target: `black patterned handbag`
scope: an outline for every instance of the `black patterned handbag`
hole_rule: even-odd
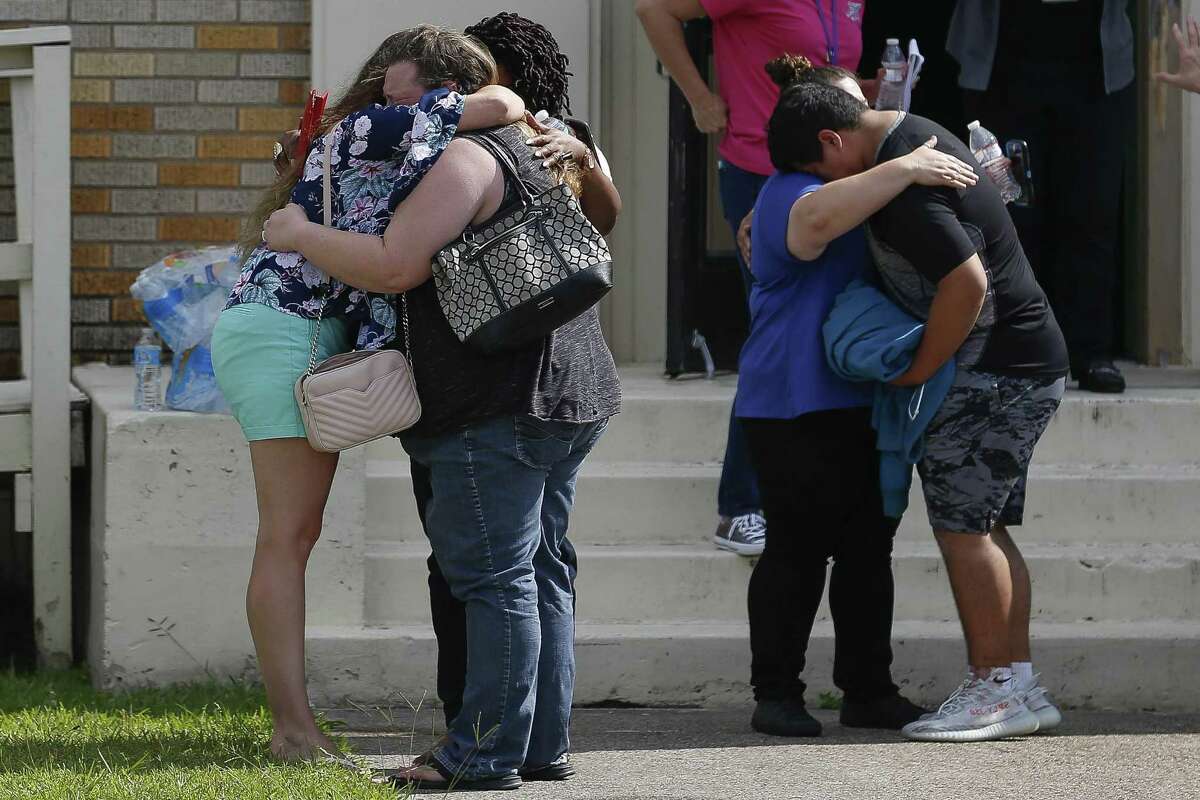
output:
[[[459,340],[474,349],[487,353],[517,348],[544,337],[597,304],[612,288],[612,259],[607,243],[583,213],[578,199],[569,186],[560,183],[535,196],[520,176],[519,168],[508,148],[490,133],[469,137],[496,158],[518,192],[519,198],[483,225],[468,228],[459,238],[438,252],[432,269],[441,311]]]

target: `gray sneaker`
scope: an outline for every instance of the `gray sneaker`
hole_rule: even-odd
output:
[[[1061,712],[1052,702],[1048,696],[1047,690],[1038,684],[1039,676],[1034,676],[1033,681],[1021,688],[1024,693],[1026,706],[1038,717],[1039,723],[1038,733],[1043,733],[1052,730],[1060,725],[1063,718]]]
[[[761,555],[765,547],[766,527],[765,519],[758,513],[751,513],[731,518],[722,518],[713,537],[713,541],[719,549],[728,550],[743,556],[750,557]]]

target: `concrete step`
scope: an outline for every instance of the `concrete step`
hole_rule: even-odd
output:
[[[1039,459],[1042,463],[1175,465],[1200,463],[1200,372],[1148,369],[1125,365],[1131,388],[1125,395],[1107,396],[1069,390],[1059,412],[1039,447]],[[618,461],[648,460],[655,461],[714,462],[723,458],[728,417],[736,386],[736,376],[725,376],[712,381],[692,379],[669,380],[655,367],[625,367],[621,369],[625,408],[597,449],[595,458]]]
[[[1171,465],[1200,463],[1200,388],[1132,389],[1125,395],[1109,396],[1070,391],[1038,448],[1038,460],[1043,463],[1121,465]],[[729,417],[736,381],[728,376],[711,382],[700,380],[669,380],[641,368],[622,369],[623,409],[597,447],[592,461],[630,462],[717,463],[723,458]],[[372,444],[369,457],[384,460],[407,460],[396,439]]]
[[[1020,541],[1048,543],[1126,543],[1183,544],[1195,541],[1196,521],[1200,516],[1200,466],[1154,467],[1066,466],[1038,463],[1032,468],[1025,524],[1019,534]],[[709,540],[716,523],[715,507],[720,466],[641,462],[618,463],[597,461],[586,463],[578,484],[577,503],[572,522],[572,539],[580,545],[693,544]],[[412,495],[408,461],[369,460],[367,468],[367,531],[373,541],[424,542]],[[900,540],[928,542],[930,533],[918,479],[914,478],[913,496],[901,527]]]
[[[607,625],[581,623],[577,632],[578,675],[574,701],[579,705],[619,702],[663,706],[701,706],[744,705],[748,699],[749,645],[745,623],[698,622],[694,623]],[[1200,623],[1191,622],[1035,624],[1033,628],[1035,666],[1056,701],[1066,706],[1134,711],[1180,711],[1200,708],[1200,683],[1195,680],[1195,665],[1200,662]],[[309,628],[307,645],[308,681],[314,701],[322,705],[345,705],[348,699],[358,704],[385,705],[404,701],[434,705],[436,645],[428,625],[388,628]],[[939,704],[961,679],[965,655],[958,623],[896,621],[893,631],[895,658],[892,674],[907,695],[928,706]],[[817,624],[808,651],[808,697],[814,701],[820,692],[834,690],[830,680],[834,639],[829,623]]]
[[[1046,622],[1183,619],[1200,618],[1200,546],[1042,546],[1023,548],[1034,582],[1033,617]],[[703,546],[583,547],[579,548],[578,619],[589,622],[626,623],[654,620],[718,620],[737,622],[745,620],[747,582],[755,561]],[[376,544],[369,549],[366,566],[366,623],[389,625],[427,622],[429,617],[425,562],[429,551],[424,546]],[[934,545],[902,543],[896,549],[893,569],[897,586],[895,615],[902,619],[953,621],[956,614],[942,560]],[[819,619],[829,619],[828,606],[822,607]]]

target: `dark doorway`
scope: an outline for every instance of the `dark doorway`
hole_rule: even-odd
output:
[[[703,135],[696,129],[689,105],[673,82],[670,97],[670,127],[667,349],[666,371],[672,375],[705,371],[706,365],[696,335],[702,337],[717,370],[735,370],[748,323],[734,242],[721,215],[716,190],[716,138]],[[953,131],[965,133],[966,127],[957,81],[958,67],[945,52],[944,43],[955,0],[929,0],[923,3],[870,3],[864,18],[864,54],[859,73],[866,76],[875,75],[886,38],[917,39],[927,60],[920,86],[914,97],[914,112],[934,119]],[[712,32],[709,20],[699,20],[684,26],[689,49],[704,78],[709,79],[712,55]]]
[[[687,100],[672,81],[669,114],[670,136],[668,244],[667,374],[674,375],[707,370],[702,348],[696,347],[701,336],[717,370],[734,370],[748,326],[743,284],[731,236],[723,219],[713,211],[719,204],[715,189],[715,137],[708,137],[697,130]],[[690,51],[704,78],[709,79],[712,51],[711,23],[705,19],[686,24],[685,33]]]
[[[863,54],[859,74],[872,77],[878,69],[887,38],[899,38],[906,53],[909,40],[916,39],[925,60],[920,81],[913,94],[912,112],[935,121],[961,137],[966,134],[966,128],[961,93],[957,84],[959,66],[945,50],[950,20],[957,0],[924,0],[919,3],[873,2],[867,3],[863,27]]]
[[[872,75],[878,69],[886,38],[899,38],[906,49],[910,38],[916,39],[926,60],[921,79],[913,97],[912,112],[936,121],[965,141],[969,119],[964,107],[962,91],[958,87],[959,65],[945,50],[950,21],[957,0],[925,0],[920,3],[870,2],[864,18],[864,52],[860,70],[862,75]],[[1137,259],[1135,255],[1138,201],[1136,191],[1137,135],[1132,124],[1126,130],[1126,155],[1124,168],[1128,177],[1122,196],[1123,224],[1119,232],[1117,277],[1118,284],[1114,293],[1114,340],[1120,353],[1124,349],[1121,344],[1128,339],[1126,328],[1129,309],[1123,300],[1127,295],[1127,285],[1136,282]],[[1136,32],[1138,21],[1135,3],[1130,2],[1129,13]],[[1082,35],[1077,31],[1062,31],[1062,37]],[[1136,113],[1131,106],[1127,117],[1132,120]],[[1034,262],[1035,272],[1045,268]],[[1138,34],[1135,41],[1143,42]]]
[[[686,100],[672,82],[670,108],[667,354],[666,372],[673,375],[705,370],[705,361],[694,343],[697,332],[704,338],[717,370],[734,370],[747,327],[743,293],[733,243],[724,220],[712,211],[720,206],[715,194],[715,138],[705,136],[696,129]],[[863,28],[864,49],[859,71],[863,76],[874,76],[887,38],[896,37],[905,45],[915,37],[926,60],[919,85],[914,92],[912,112],[934,120],[964,139],[968,121],[958,83],[959,66],[944,48],[956,0],[926,0],[920,3],[868,2]],[[1132,257],[1138,199],[1131,180],[1127,182],[1123,206],[1128,209],[1118,274],[1130,283],[1137,259]],[[705,19],[685,26],[689,49],[707,79],[712,55],[711,24]],[[1137,149],[1136,134],[1128,135],[1127,171],[1132,177]],[[1128,309],[1121,305],[1114,317],[1120,343]],[[1125,296],[1124,288],[1118,287],[1116,298]]]

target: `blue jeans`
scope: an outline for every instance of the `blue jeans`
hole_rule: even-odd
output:
[[[761,506],[758,484],[753,469],[746,439],[735,411],[731,410],[726,449],[718,493],[718,511],[721,516],[732,517],[759,511]],[[746,171],[726,161],[721,161],[719,167],[719,187],[723,214],[735,235],[744,217],[752,210],[767,177]],[[745,289],[745,299],[748,303],[750,289],[753,284],[753,275],[737,250],[737,257]]]
[[[453,433],[432,437],[403,437],[403,445],[413,460],[428,468],[433,491],[426,510],[426,529],[436,558],[455,598],[466,604],[467,640],[467,676],[462,709],[448,729],[449,741],[434,754],[444,768],[467,779],[496,777],[551,764],[569,750],[568,732],[575,674],[573,567],[564,553],[571,551],[566,536],[579,468],[608,423],[545,422],[530,417],[497,417]]]

